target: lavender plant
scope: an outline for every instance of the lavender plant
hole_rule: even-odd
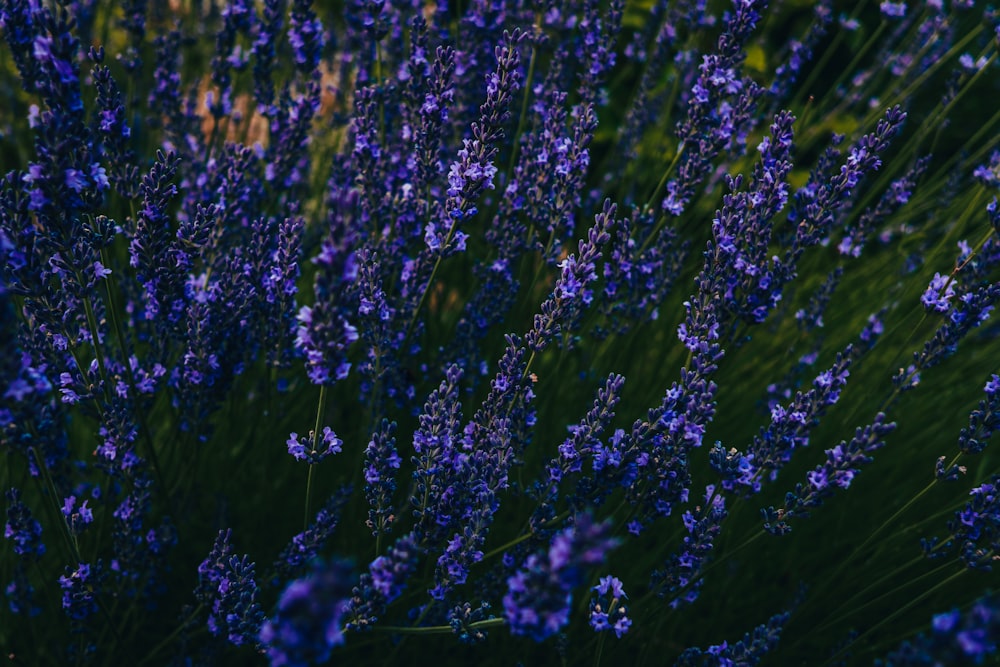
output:
[[[911,665],[996,661],[1000,462],[989,442],[1000,424],[1000,341],[993,313],[1000,295],[1000,114],[983,101],[999,95],[1000,14],[971,2],[768,3],[764,0],[586,0],[542,3],[235,0],[112,3],[95,0],[0,0],[0,160],[0,474],[5,522],[0,560],[0,646],[11,665],[411,664],[432,654],[438,664]]]

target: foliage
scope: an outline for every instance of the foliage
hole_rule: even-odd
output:
[[[988,444],[1000,421],[1000,345],[992,312],[1000,295],[1000,114],[982,102],[996,96],[1000,16],[969,3],[704,2],[425,3],[354,0],[328,7],[303,0],[129,2],[2,0],[0,84],[10,102],[0,112],[0,439],[5,517],[0,645],[12,664],[325,664],[329,662],[527,664],[979,664],[996,656],[1000,460]]]

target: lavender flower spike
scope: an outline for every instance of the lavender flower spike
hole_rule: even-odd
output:
[[[503,600],[505,616],[513,634],[528,636],[537,641],[541,641],[561,630],[568,623],[573,590],[581,581],[586,569],[602,562],[607,551],[617,545],[617,540],[608,537],[609,525],[592,523],[587,515],[578,515],[575,525],[557,534],[551,542],[547,555],[533,554],[526,559],[521,568],[507,580],[508,591]]]

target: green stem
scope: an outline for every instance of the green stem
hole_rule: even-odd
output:
[[[512,174],[519,154],[520,139],[526,123],[530,94],[532,89],[537,57],[537,49],[532,46],[528,69],[523,88],[524,92],[516,131],[513,137],[510,159],[507,166],[505,183],[509,183]],[[536,16],[536,27],[540,27],[540,16]],[[488,220],[492,219],[492,215],[486,219]]]
[[[887,21],[882,20],[878,27],[860,48],[855,51],[853,58],[847,65],[839,69],[839,74],[837,79],[831,84],[825,87],[827,91],[817,105],[816,108],[822,109],[826,107],[830,95],[839,89],[844,83],[848,76],[852,76],[856,73],[858,63],[877,41],[881,36],[887,26]],[[823,56],[834,53],[833,48],[827,48]],[[813,75],[819,72],[819,68],[813,68]],[[838,33],[838,38],[839,36],[843,33]],[[801,90],[804,92],[805,88]]]
[[[860,554],[889,526],[935,486],[938,480],[936,477],[920,491],[912,497],[890,517],[879,526],[864,540],[860,546],[853,550],[853,554]],[[830,581],[838,581],[838,576],[830,577]],[[852,559],[847,559],[844,563],[849,563]],[[839,569],[843,570],[843,566]]]
[[[117,307],[109,276],[103,279],[107,301],[107,310],[110,321],[120,348],[131,395],[133,399],[136,422],[148,447],[148,454],[157,482],[157,486],[161,488],[164,495],[165,507],[171,507],[169,491],[165,481],[155,448],[154,440],[144,417],[143,411],[139,409],[137,385],[131,364],[125,334],[117,315]],[[106,266],[110,264],[105,247],[100,250],[102,263]]]
[[[677,165],[685,149],[685,143],[682,141],[678,146],[670,162],[664,172],[660,180],[646,198],[643,210],[647,210],[651,208],[655,197],[657,196],[659,192],[666,184],[674,169]],[[645,246],[641,249],[645,251]],[[653,234],[649,236],[652,238]]]
[[[482,561],[486,561],[496,556],[501,554],[509,549],[534,537],[538,533],[532,532],[528,532],[507,542],[483,555]],[[560,523],[570,516],[570,511],[565,511],[545,523],[544,528]]]
[[[50,506],[59,523],[65,530],[60,532],[66,542],[67,547],[74,562],[79,563],[83,561],[79,550],[77,541],[70,531],[69,526],[58,503],[62,497],[55,485],[44,459],[33,446],[30,450],[34,456],[36,464],[41,473],[43,484],[48,486],[48,493],[42,493],[51,499]]]
[[[375,626],[370,630],[396,634],[404,634],[415,635],[424,634],[428,635],[433,634],[453,634],[455,631],[451,625],[440,626],[413,627],[405,626]],[[467,628],[474,629],[485,629],[499,627],[506,625],[506,620],[502,618],[493,618],[474,622],[469,624]]]
[[[853,646],[883,626],[914,607],[919,603],[940,589],[949,586],[957,579],[963,575],[968,570],[963,569],[937,584],[894,611],[856,637],[844,646],[826,661],[824,665],[838,664],[836,659]]]
[[[898,594],[903,589],[928,577],[939,575],[943,569],[953,566],[953,563],[945,563],[940,566],[921,575],[908,580],[903,584],[895,588],[865,602],[858,607],[851,604],[856,600],[863,597],[885,579],[874,582],[833,609],[833,613],[845,607],[851,607],[850,611],[839,615],[819,626],[815,631],[820,632],[845,620],[854,614],[892,595]],[[895,574],[899,574],[915,564],[925,560],[925,556],[919,556],[896,569]]]
[[[607,632],[602,632],[600,636],[595,654],[594,667],[600,667],[603,650],[605,641],[607,636]],[[609,618],[614,607],[612,605],[612,610],[609,610],[608,614]]]
[[[823,52],[822,56],[811,69],[810,73],[800,87],[798,92],[789,105],[789,108],[795,108],[801,104],[803,95],[807,95],[809,90],[813,85],[826,65],[833,56],[841,42],[842,42],[847,31],[842,29],[835,34],[832,42]],[[850,17],[851,20],[855,20],[864,7],[865,3],[858,3]]]
[[[101,346],[98,324],[93,308],[91,298],[88,296],[83,298],[86,316],[99,369],[103,386],[104,394],[106,398],[110,395],[110,389],[104,355]]]
[[[169,635],[151,649],[142,660],[137,663],[137,667],[147,663],[172,641],[200,614],[204,607],[201,603],[188,617],[184,619],[180,625]]]
[[[319,445],[320,435],[323,423],[328,386],[323,383],[320,388],[315,425],[313,432],[312,445],[312,450],[314,453],[319,451]],[[310,462],[307,477],[307,481],[305,495],[303,531],[307,530],[309,525],[311,490],[315,465]]]
[[[386,141],[386,134],[385,105],[384,96],[379,94],[379,136],[380,144],[384,146]],[[381,40],[375,43],[376,51],[376,86],[381,89],[383,77],[383,58],[381,44]]]
[[[420,298],[408,323],[400,349],[406,351],[414,327],[432,286],[442,260],[442,256],[438,255],[429,277],[427,283],[421,293]],[[450,241],[456,224],[453,224],[449,231],[444,244],[446,246]]]

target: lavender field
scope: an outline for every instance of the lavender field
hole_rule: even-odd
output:
[[[0,656],[6,665],[581,665],[1000,665],[1000,456],[990,438],[1000,426],[1000,31],[1000,11],[971,0],[840,2],[793,0],[340,1],[274,0],[0,0],[0,486],[5,526],[0,548]]]

